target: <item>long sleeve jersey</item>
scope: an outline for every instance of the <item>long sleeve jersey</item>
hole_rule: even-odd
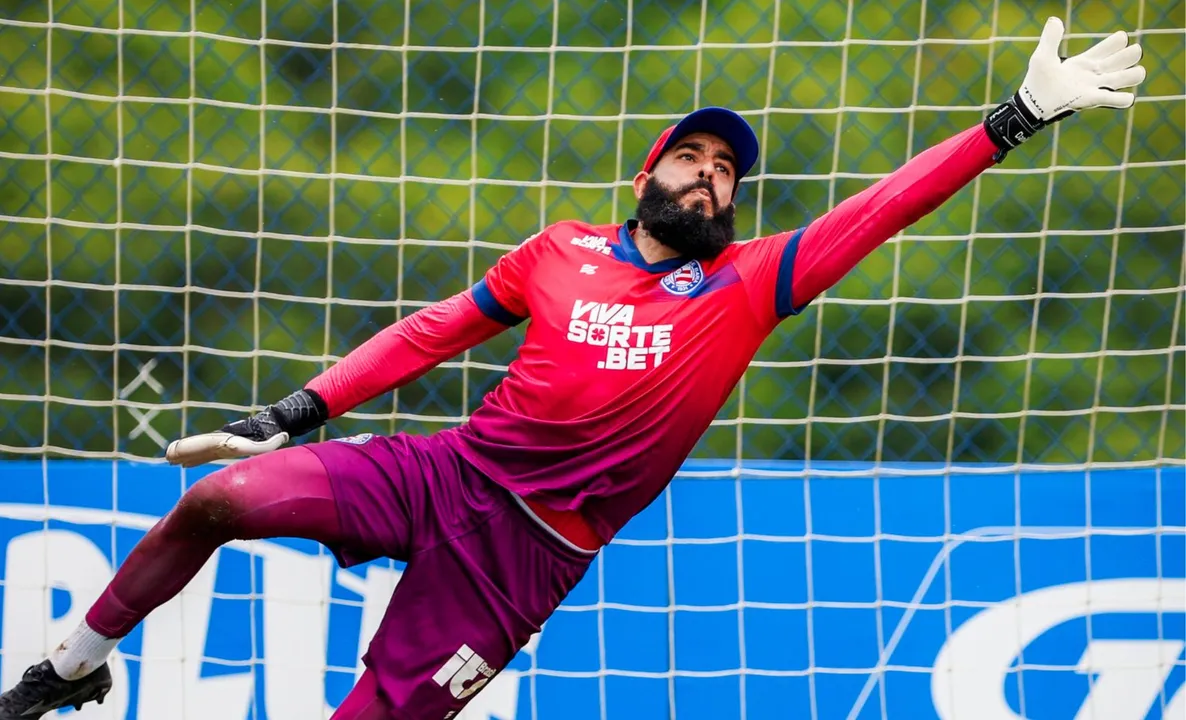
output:
[[[530,319],[524,341],[507,374],[464,424],[444,432],[450,444],[472,465],[530,504],[561,517],[576,513],[603,544],[662,492],[712,421],[763,342],[781,321],[798,313],[887,239],[933,210],[990,165],[997,150],[979,124],[917,155],[898,170],[801,228],[732,245],[713,260],[670,259],[648,264],[634,243],[635,220],[615,226],[569,221],[555,223],[500,258],[471,289],[412,315],[387,328],[310,383],[335,416],[368,399],[414,379],[441,362],[513,325]]]

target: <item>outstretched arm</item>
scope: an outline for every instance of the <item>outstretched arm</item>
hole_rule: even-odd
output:
[[[871,252],[895,234],[931,212],[992,164],[997,147],[990,139],[982,125],[977,125],[919,154],[896,171],[865,190],[847,199],[809,225],[800,238],[792,276],[792,299],[795,308],[801,308],[837,282]]]
[[[166,459],[171,463],[191,467],[220,459],[256,455],[278,449],[291,438],[306,434],[364,402],[413,381],[441,363],[496,335],[510,325],[486,314],[475,299],[475,288],[424,308],[385,328],[297,391],[252,416],[227,424],[218,432],[201,434],[174,441],[166,450]]]
[[[882,243],[935,209],[987,168],[1044,127],[1082,109],[1094,107],[1128,108],[1135,102],[1134,94],[1115,90],[1139,84],[1145,78],[1140,45],[1128,45],[1126,32],[1116,32],[1083,53],[1064,61],[1057,55],[1064,28],[1057,18],[1048,19],[1019,92],[988,115],[985,121],[919,154],[900,169],[812,222],[800,236],[792,274],[792,301],[795,312],[837,282]]]
[[[350,353],[341,361],[307,383],[303,390],[324,404],[325,416],[321,422],[339,416],[357,405],[413,381],[441,363],[497,335],[508,327],[519,323],[527,317],[526,291],[532,266],[539,250],[538,245],[524,243],[501,258],[475,286],[448,299],[426,307],[390,326]]]
[[[326,419],[332,419],[373,398],[414,381],[439,364],[493,337],[506,329],[507,325],[486,315],[478,306],[472,290],[467,290],[446,300],[426,307],[384,329],[350,353],[339,362],[307,383],[304,389],[316,395],[326,404]]]
[[[166,459],[171,463],[190,467],[221,459],[257,455],[277,449],[294,437],[306,434],[361,403],[415,380],[437,365],[486,340],[528,317],[527,290],[540,243],[525,242],[499,259],[482,280],[468,290],[427,307],[387,327],[302,388],[252,416],[228,423],[220,431],[190,436],[172,442],[166,450]]]

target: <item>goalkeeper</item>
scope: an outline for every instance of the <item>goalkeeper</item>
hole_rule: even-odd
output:
[[[758,140],[744,118],[720,107],[694,111],[658,138],[633,182],[638,216],[621,226],[560,221],[503,256],[474,287],[389,326],[289,397],[217,432],[177,440],[166,451],[168,461],[188,467],[224,458],[254,456],[202,478],[136,546],[77,630],[0,699],[0,720],[34,719],[53,709],[102,699],[112,684],[105,657],[146,615],[180,591],[221,544],[233,540],[295,535],[324,543],[344,567],[387,556],[409,563],[364,658],[367,670],[333,717],[337,720],[439,720],[453,717],[529,640],[582,577],[600,547],[662,492],[718,411],[764,339],[782,319],[796,314],[886,240],[931,211],[1041,128],[1080,109],[1131,107],[1134,94],[1117,91],[1142,82],[1141,49],[1119,31],[1078,56],[1059,60],[1063,25],[1052,17],[1045,26],[1020,90],[978,124],[919,154],[897,171],[796,231],[733,244],[734,196],[759,156]],[[530,317],[526,338],[507,375],[465,424],[430,436],[360,436],[281,449],[290,438],[307,433],[367,400],[410,382],[438,364]]]

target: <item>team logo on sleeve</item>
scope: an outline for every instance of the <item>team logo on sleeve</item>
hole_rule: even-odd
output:
[[[704,278],[704,273],[699,261],[693,260],[664,276],[660,281],[663,288],[675,295],[687,295],[694,291],[702,282]]]

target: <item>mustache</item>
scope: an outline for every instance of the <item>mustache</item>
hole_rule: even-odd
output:
[[[674,194],[674,198],[681,198],[687,194],[699,189],[704,190],[708,193],[714,211],[719,209],[717,198],[712,183],[706,180],[697,180],[676,190]]]

